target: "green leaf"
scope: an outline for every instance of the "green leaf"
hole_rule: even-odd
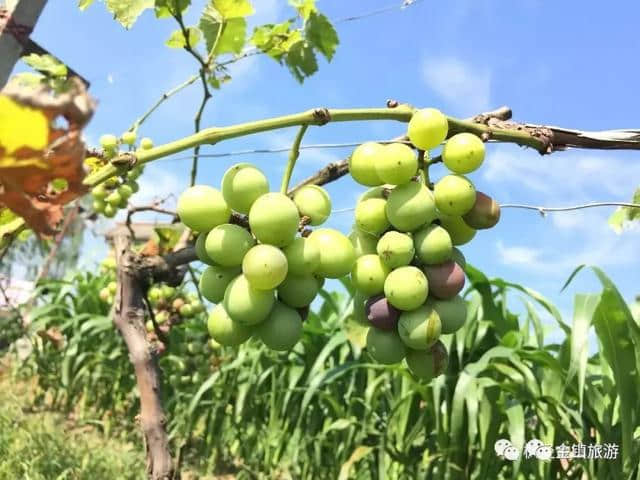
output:
[[[289,0],[289,4],[297,10],[302,19],[306,21],[310,16],[313,13],[317,11],[315,4],[316,0]]]
[[[219,2],[215,2],[206,7],[199,22],[199,26],[203,33],[206,41],[208,52],[213,52],[217,54],[232,53],[239,54],[242,50],[246,42],[246,31],[247,25],[244,17],[238,15],[238,12],[243,12],[248,11],[240,6],[235,10],[227,6],[222,12],[214,6]]]
[[[46,75],[54,77],[67,77],[67,67],[53,56],[48,54],[40,55],[34,53],[22,58],[25,63],[34,69]]]
[[[249,0],[213,0],[212,3],[214,8],[219,12],[223,19],[243,18],[254,14],[253,6]]]
[[[286,57],[286,63],[293,76],[301,83],[308,77],[315,73],[318,69],[318,66],[315,54],[310,46],[305,41],[300,41],[291,46]]]
[[[155,0],[155,12],[156,18],[160,19],[173,17],[175,13],[179,12],[182,13],[190,6],[191,0]]]
[[[78,2],[78,6],[81,11],[83,11],[85,10],[93,4],[94,0],[79,0]]]
[[[339,43],[338,35],[332,24],[325,15],[316,12],[312,12],[309,17],[305,26],[305,36],[310,45],[323,54],[328,61],[331,61]]]
[[[166,46],[170,48],[183,48],[187,47],[187,39],[180,28],[172,33],[169,39],[165,43]],[[188,41],[188,45],[192,48],[196,46],[200,42],[202,34],[200,30],[196,27],[187,27]]]
[[[626,207],[619,207],[609,218],[608,222],[612,229],[617,233],[621,233],[627,224],[635,220],[640,220],[640,208]],[[631,203],[640,204],[640,186],[634,193]]]
[[[105,0],[106,7],[114,16],[115,20],[119,22],[125,29],[130,29],[144,10],[154,7],[154,0]]]
[[[267,24],[255,28],[252,36],[250,42],[262,51],[274,59],[280,60],[287,50],[282,45],[289,40],[293,33],[291,30],[291,19],[279,24]],[[300,36],[299,31],[294,31]]]
[[[247,24],[245,18],[232,18],[224,22],[223,30],[217,45],[214,51],[216,54],[233,53],[238,54],[242,52],[246,42],[246,32]]]

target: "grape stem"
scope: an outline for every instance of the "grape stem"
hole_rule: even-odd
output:
[[[290,181],[295,165],[300,154],[300,146],[303,138],[308,128],[309,124],[303,124],[299,129],[297,133],[288,156],[288,162],[282,178],[281,186],[280,190],[282,194],[287,194]]]

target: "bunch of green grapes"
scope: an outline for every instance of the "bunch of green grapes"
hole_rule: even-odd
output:
[[[181,338],[181,342],[177,345],[177,355],[165,356],[161,361],[162,370],[171,373],[168,377],[168,382],[174,389],[181,389],[200,384],[215,371],[223,360],[223,356],[219,353],[220,345],[212,339],[208,339],[207,333],[198,329],[185,329]],[[203,361],[203,357],[208,359],[210,361]]]
[[[143,166],[136,166],[120,176],[113,176],[92,189],[93,209],[96,213],[101,214],[108,218],[113,218],[119,210],[127,207],[129,198],[139,190],[139,186],[136,180],[143,172]],[[123,134],[120,139],[113,135],[103,135],[100,139],[100,143],[103,149],[103,159],[91,156],[84,161],[92,170],[105,165],[111,159],[118,155],[120,146],[127,145],[130,151],[135,150],[136,132],[128,131]],[[143,138],[138,148],[145,150],[152,148],[154,143],[148,138]]]
[[[448,352],[439,335],[453,333],[463,326],[467,314],[466,303],[459,295],[465,283],[465,256],[456,247],[470,242],[477,230],[493,227],[500,218],[499,204],[486,195],[477,191],[472,183],[462,175],[477,170],[484,160],[485,148],[481,139],[469,133],[458,133],[447,140],[442,151],[443,162],[452,173],[443,177],[431,188],[420,174],[418,157],[412,148],[403,143],[381,144],[370,142],[357,146],[349,161],[350,175],[361,184],[372,187],[360,197],[355,210],[355,224],[350,235],[357,257],[350,279],[358,292],[354,299],[354,316],[370,328],[367,334],[367,351],[377,361],[384,364],[395,364],[405,359],[410,371],[417,377],[431,379],[443,373],[448,363]],[[409,123],[408,134],[411,143],[426,154],[448,138],[448,123],[446,117],[436,109],[425,109],[416,112]]]
[[[280,351],[291,350],[301,337],[303,321],[325,278],[338,278],[347,275],[355,263],[355,250],[347,237],[338,231],[327,228],[319,228],[307,235],[304,225],[319,226],[325,222],[331,211],[331,202],[326,190],[312,185],[303,187],[290,197],[282,193],[270,192],[268,180],[261,170],[250,164],[242,163],[229,167],[222,180],[221,191],[206,185],[193,186],[182,193],[178,201],[178,214],[182,222],[198,234],[195,247],[199,259],[208,266],[198,282],[202,295],[216,305],[209,315],[208,328],[211,337],[221,345],[239,345],[253,336],[260,339],[269,348]],[[230,222],[233,214],[247,215],[248,228]]]

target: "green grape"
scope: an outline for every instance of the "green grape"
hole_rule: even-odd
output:
[[[160,325],[165,324],[169,319],[169,313],[165,310],[158,312],[155,317],[156,321],[157,324]]]
[[[293,242],[299,225],[300,219],[297,208],[294,202],[285,195],[280,193],[273,192],[262,195],[254,202],[249,213],[249,222],[252,232],[260,242],[273,245],[279,247],[284,247]]]
[[[428,294],[428,284],[427,279],[423,272],[417,268],[412,266],[404,266],[392,271],[387,277],[384,284],[384,293],[390,304],[401,310],[412,310],[417,308],[425,302]]]
[[[394,231],[389,231],[383,235],[377,243],[376,247],[376,251],[385,265],[392,269],[403,266],[409,265],[415,255],[414,242],[409,235]]]
[[[121,198],[121,200],[117,207],[122,209],[127,208],[128,204],[128,199],[124,198]]]
[[[422,150],[429,150],[436,147],[446,139],[448,132],[448,122],[446,117],[439,110],[432,108],[426,108],[417,111],[413,114],[408,126],[408,133],[409,139],[413,145]]]
[[[190,304],[193,310],[193,313],[196,314],[202,313],[204,310],[204,306],[200,300],[192,300]]]
[[[101,136],[99,141],[103,149],[108,150],[114,150],[116,149],[118,145],[118,141],[116,135],[107,134]]]
[[[172,298],[175,295],[176,291],[175,287],[172,287],[168,285],[163,285],[161,288],[163,297],[168,300]]]
[[[385,146],[383,152],[375,165],[378,176],[383,182],[394,185],[400,185],[408,182],[416,175],[418,167],[418,161],[415,153],[409,146],[401,143],[392,143]]]
[[[234,210],[244,214],[248,214],[253,203],[261,196],[269,192],[269,184],[267,178],[260,169],[248,163],[239,163],[229,168],[225,173],[222,180],[222,193],[227,204]]]
[[[126,131],[128,132],[123,133],[121,137],[121,140],[123,144],[130,145],[130,146],[135,144],[137,137],[137,135],[135,131]]]
[[[398,231],[409,232],[415,230],[424,224],[432,222],[437,216],[434,199],[432,194],[427,187],[417,182],[409,182],[394,189],[389,196],[387,201],[386,212],[389,221]]]
[[[485,147],[483,141],[477,136],[467,132],[457,134],[448,139],[443,148],[441,156],[446,167],[453,172],[459,174],[464,174],[472,172],[481,166],[484,160],[485,154]]]
[[[244,275],[253,287],[260,290],[272,290],[282,283],[286,277],[288,269],[287,259],[283,252],[279,249],[273,246],[264,244],[260,244],[253,247],[248,251],[243,260],[242,265],[242,270]]]
[[[356,257],[360,257],[367,254],[376,254],[376,247],[378,240],[376,236],[360,230],[356,225],[354,225],[348,237],[350,240],[355,250]]]
[[[143,172],[143,168],[142,165],[137,165],[131,169],[127,172],[127,176],[128,180],[135,180],[140,177]]]
[[[287,351],[294,347],[300,339],[302,335],[302,319],[297,311],[285,305],[280,302],[276,302],[272,310],[265,321],[260,324],[257,328],[257,335],[269,349],[280,351]]]
[[[162,289],[156,286],[151,286],[153,287],[150,287],[147,293],[147,297],[152,306],[154,306],[158,304],[162,299]]]
[[[476,192],[475,188],[471,182],[463,176],[459,175],[447,175],[441,179],[435,184],[434,191],[435,204],[439,211],[447,215],[453,215],[460,216],[470,211],[476,200]]]
[[[136,193],[139,191],[139,184],[134,180],[129,178],[127,182],[126,181],[126,185],[128,185],[134,195]]]
[[[463,270],[466,266],[466,259],[463,254],[458,248],[454,247],[453,246],[452,251],[451,259],[457,263]]]
[[[182,222],[191,229],[197,232],[206,232],[211,230],[217,226],[228,222],[232,212],[224,200],[221,192],[211,187],[203,185],[197,185],[189,188],[182,193],[179,198],[177,204],[177,212]]]
[[[452,245],[451,238],[446,230],[440,226],[432,224],[422,228],[414,234],[414,243],[416,255],[421,262],[428,265],[440,264],[450,259],[452,254]]]
[[[411,349],[424,350],[428,348],[437,341],[441,333],[441,321],[436,311],[428,303],[410,311],[401,312],[398,323],[398,332],[404,344]]]
[[[487,195],[481,192],[476,192],[476,197],[475,202],[470,211],[463,215],[463,219],[466,224],[475,229],[486,229],[491,228],[497,224],[500,218],[500,207],[497,202]]]
[[[185,318],[189,318],[193,317],[194,313],[193,308],[190,304],[183,304],[179,309],[179,313],[181,317]]]
[[[439,339],[429,348],[425,350],[417,350],[409,349],[406,356],[406,361],[410,371],[417,377],[426,380],[430,380],[442,374],[447,369],[448,363],[448,353],[443,343]]]
[[[446,229],[450,236],[454,246],[464,245],[473,239],[477,231],[468,226],[460,216],[451,216],[440,214],[439,219],[442,227]]]
[[[152,139],[148,138],[149,137],[145,137],[141,139],[140,144],[140,148],[144,150],[148,150],[152,148],[153,148],[154,145]]]
[[[357,204],[355,211],[355,219],[357,227],[363,231],[374,235],[378,235],[388,229],[390,225],[386,215],[386,207],[387,201],[383,199],[369,199]]]
[[[375,254],[370,254],[358,258],[351,272],[351,280],[356,289],[369,296],[372,296],[383,292],[384,288],[385,280],[391,271],[391,269],[383,263],[379,256]]]
[[[360,203],[366,200],[374,198],[383,199],[385,198],[385,190],[393,190],[394,186],[395,185],[386,184],[378,186],[369,189],[359,196],[357,203]]]
[[[307,238],[301,237],[296,237],[292,243],[282,249],[286,257],[288,265],[288,272],[292,275],[303,275],[313,273],[318,267],[320,263],[320,252],[315,244],[309,242]]]
[[[205,298],[213,303],[219,303],[223,300],[226,289],[230,282],[240,274],[240,269],[236,267],[227,268],[218,266],[208,266],[203,272],[199,281],[199,288],[201,293]]]
[[[92,189],[92,196],[96,199],[102,200],[106,198],[107,194],[108,194],[103,184],[98,185]]]
[[[106,205],[104,201],[99,199],[94,199],[92,203],[92,207],[95,212],[99,213],[103,213],[105,209]]]
[[[133,190],[129,184],[125,183],[120,186],[117,191],[124,200],[128,199],[132,196],[133,192]]]
[[[288,275],[284,281],[278,287],[278,297],[280,301],[293,308],[300,308],[309,305],[315,298],[319,290],[319,283],[313,275],[308,274],[300,276],[296,275]]]
[[[145,328],[148,333],[154,332],[155,328],[152,320],[148,320],[145,324]]]
[[[339,278],[348,274],[351,270],[356,260],[355,251],[351,243],[347,237],[337,230],[325,228],[320,228],[312,232],[308,237],[308,241],[314,243],[320,253],[320,261],[319,266],[315,273],[323,277],[330,278]]]
[[[108,288],[104,287],[106,288],[102,288],[99,292],[99,298],[104,302],[108,302],[108,301],[111,296],[111,294]]]
[[[441,334],[450,334],[454,333],[462,327],[466,321],[467,309],[466,301],[458,295],[454,297],[446,300],[429,299],[429,303],[437,313],[441,322]]]
[[[317,226],[325,222],[331,212],[332,205],[329,195],[326,190],[316,185],[306,185],[299,189],[293,196],[293,200],[297,207],[301,216],[306,216],[310,218],[310,225]]]
[[[117,213],[117,209],[113,206],[110,204],[106,204],[102,213],[105,217],[110,218],[114,218]]]
[[[385,183],[380,179],[376,170],[376,165],[379,160],[384,154],[384,146],[378,143],[372,142],[367,142],[358,146],[354,151],[348,161],[349,171],[353,179],[360,184],[367,186],[376,186]]]
[[[399,363],[405,358],[406,352],[406,348],[398,334],[395,330],[387,331],[373,327],[370,327],[366,337],[366,345],[367,351],[372,358],[379,363],[389,365]]]
[[[225,309],[234,321],[238,322],[245,325],[254,325],[264,321],[271,310],[275,301],[273,290],[259,290],[251,286],[247,278],[243,275],[239,275],[230,282],[225,292],[223,303]]]
[[[117,284],[114,280],[107,285],[107,288],[110,294],[115,294],[117,290]]]
[[[114,207],[118,207],[122,201],[122,197],[117,190],[113,190],[105,199],[105,202]]]
[[[205,243],[205,248],[207,256],[215,263],[227,267],[240,266],[244,257],[249,250],[255,245],[255,241],[249,232],[240,226],[233,224],[223,224],[215,227],[208,233]]]
[[[101,267],[105,270],[115,270],[117,267],[116,261],[114,257],[110,256],[106,258],[101,262]]]
[[[117,187],[119,185],[120,181],[119,177],[115,176],[113,176],[104,181],[104,186],[109,189]]]
[[[210,265],[215,265],[215,263],[208,255],[206,251],[206,240],[209,233],[200,233],[197,237],[195,244],[195,249],[196,255],[201,262]]]
[[[219,345],[236,346],[241,344],[248,340],[251,335],[251,327],[243,325],[237,322],[233,321],[222,305],[218,304],[210,313],[207,324],[209,334]]]

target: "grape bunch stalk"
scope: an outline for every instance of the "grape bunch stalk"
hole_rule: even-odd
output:
[[[439,110],[429,108],[414,112],[408,126],[408,137],[412,145],[423,153],[419,155],[406,143],[383,144],[368,142],[358,146],[349,158],[349,171],[355,181],[371,188],[359,198],[355,211],[355,223],[349,236],[354,246],[357,258],[351,272],[351,280],[357,291],[354,297],[354,318],[369,328],[366,339],[367,352],[381,364],[395,364],[405,360],[409,369],[417,378],[430,379],[443,374],[448,364],[448,351],[439,337],[443,334],[452,334],[463,326],[467,313],[466,303],[460,295],[465,283],[465,257],[457,247],[469,243],[478,230],[494,227],[500,218],[500,206],[489,196],[476,190],[472,182],[463,175],[477,170],[484,161],[485,147],[481,138],[469,133],[458,133],[446,140],[441,153],[442,160],[450,172],[433,185],[428,182],[429,152],[448,138],[448,120]]]
[[[334,229],[316,228],[310,234],[306,226],[321,226],[331,214],[331,201],[327,192],[319,186],[309,185],[300,189],[291,198],[283,193],[271,192],[267,178],[259,168],[246,162],[229,167],[224,175],[220,190],[207,185],[195,185],[183,192],[178,199],[177,212],[181,221],[198,235],[194,246],[199,260],[208,265],[200,277],[199,288],[202,295],[215,305],[208,317],[208,331],[213,340],[222,345],[238,346],[252,337],[260,339],[268,348],[278,351],[287,351],[294,347],[302,336],[302,323],[326,278],[340,278],[349,274],[356,259],[355,250],[347,236]]]

